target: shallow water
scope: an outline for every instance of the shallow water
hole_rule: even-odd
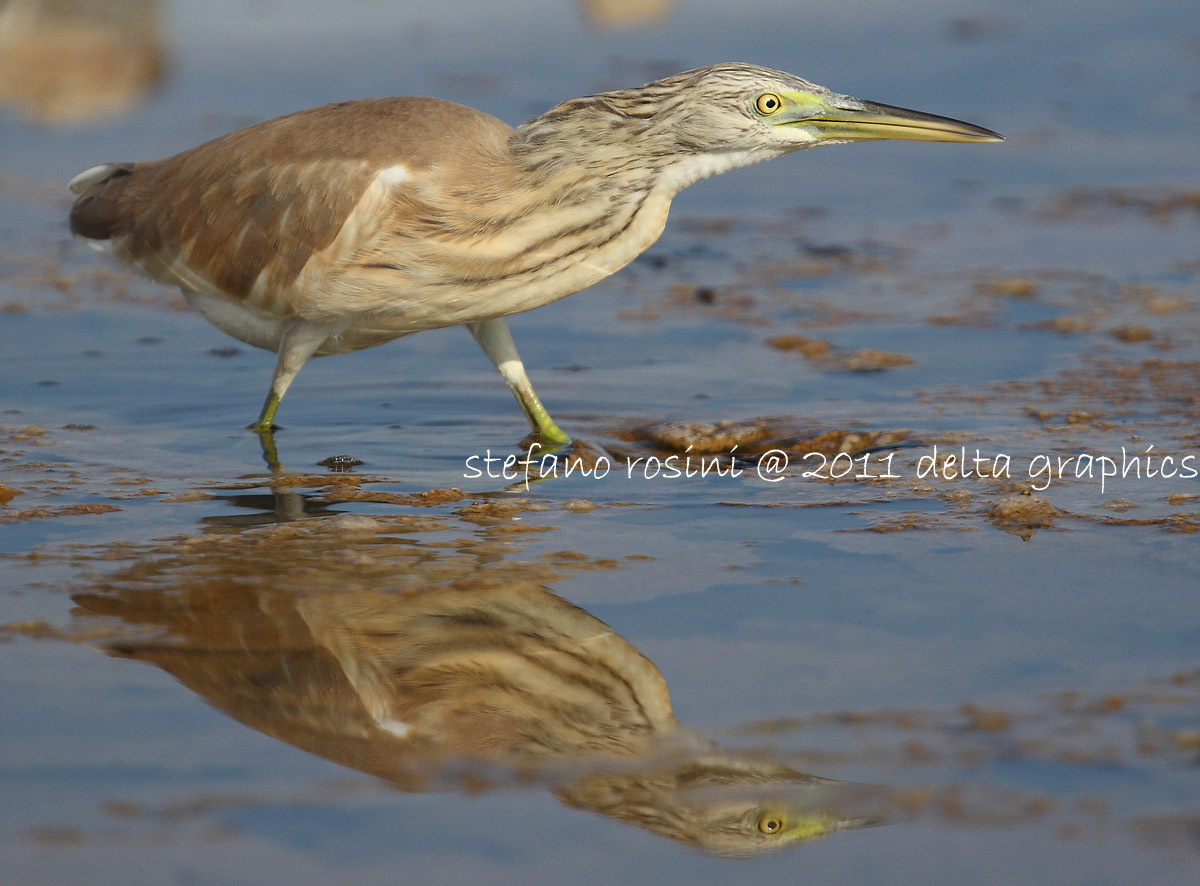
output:
[[[385,3],[138,3],[116,50],[89,57],[98,25],[5,31],[0,118],[0,785],[0,879],[4,882],[623,882],[797,878],[823,883],[1194,883],[1200,868],[1200,612],[1195,535],[1200,522],[1200,183],[1196,179],[1200,34],[1190,3],[1094,4],[1088,17],[1010,0],[968,17],[957,3],[855,4],[798,12],[793,4],[677,2],[618,24],[587,4],[445,2],[420,14]],[[582,446],[587,474],[541,478],[502,462],[523,452],[524,419],[464,330],[441,330],[306,367],[281,407],[275,475],[245,425],[262,401],[272,357],[235,343],[186,310],[179,296],[131,276],[68,238],[63,181],[98,161],[161,156],[253,120],[348,96],[419,93],[465,102],[515,123],[560,99],[733,58],[789,69],[845,93],[968,119],[1005,133],[1004,145],[869,144],[810,152],[699,183],[678,198],[664,237],[628,269],[586,292],[512,321],[540,396]],[[804,843],[761,853],[763,812],[800,824]],[[718,813],[740,816],[750,835],[730,846]],[[339,471],[320,463],[341,454],[361,463]]]

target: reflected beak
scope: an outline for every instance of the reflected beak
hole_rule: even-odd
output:
[[[789,108],[799,112],[793,119],[779,119],[783,125],[802,125],[814,135],[819,143],[891,139],[965,143],[1004,141],[1003,136],[982,127],[954,119],[834,94],[819,96],[808,93],[794,93],[787,96]]]

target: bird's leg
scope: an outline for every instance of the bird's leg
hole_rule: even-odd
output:
[[[514,343],[506,320],[502,316],[467,324],[468,329],[510,387],[536,434],[549,444],[562,445],[570,442],[570,437],[556,425],[536,394],[528,377]]]
[[[329,327],[298,320],[287,325],[281,336],[270,389],[257,421],[249,427],[259,433],[260,437],[264,435],[270,435],[274,428],[274,416],[281,400],[291,383],[304,364],[331,334]]]

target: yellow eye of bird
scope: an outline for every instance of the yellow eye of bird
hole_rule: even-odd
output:
[[[756,99],[755,106],[758,112],[764,115],[770,115],[776,113],[782,108],[783,104],[782,98],[777,94],[768,92],[761,95]]]
[[[760,832],[766,835],[773,835],[779,833],[783,828],[784,824],[782,818],[773,813],[764,813],[759,819],[757,825]]]

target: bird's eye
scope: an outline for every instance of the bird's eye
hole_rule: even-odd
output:
[[[760,832],[768,836],[777,834],[783,829],[784,825],[783,819],[778,815],[774,813],[765,813],[758,818],[757,826]]]
[[[783,104],[782,98],[777,94],[769,92],[761,95],[756,99],[755,106],[757,111],[764,115],[771,115],[777,112],[782,108]]]

